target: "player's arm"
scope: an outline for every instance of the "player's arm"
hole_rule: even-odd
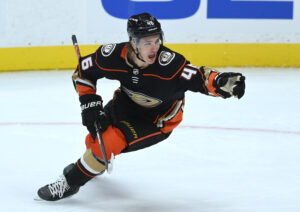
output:
[[[196,91],[207,94],[208,95],[226,98],[233,96],[239,99],[244,95],[245,89],[245,77],[241,73],[227,72],[220,72],[213,68],[203,66],[201,67],[194,66],[188,63],[183,69],[181,74],[181,78],[186,87],[187,90]]]
[[[77,92],[80,96],[88,94],[95,94],[96,92],[96,84],[98,79],[103,77],[101,70],[97,67],[96,62],[96,54],[94,53],[87,56],[83,57],[79,59],[79,63],[75,71],[72,76],[72,80],[75,88]]]
[[[72,76],[73,83],[76,90],[79,95],[79,99],[81,107],[82,123],[89,131],[94,139],[96,136],[96,132],[94,126],[95,121],[100,124],[100,129],[105,130],[108,125],[108,121],[105,114],[103,107],[103,102],[101,96],[96,94],[97,89],[96,88],[96,84],[98,79],[104,77],[103,72],[98,68],[97,64],[97,54],[96,53],[80,58],[79,63],[75,71]]]

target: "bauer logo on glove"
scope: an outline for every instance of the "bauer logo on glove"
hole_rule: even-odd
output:
[[[86,109],[95,107],[100,106],[101,108],[102,104],[102,101],[95,101],[93,102],[89,102],[85,104],[83,104],[81,105],[81,109],[82,111]]]
[[[95,139],[96,133],[94,125],[96,121],[101,129],[101,130],[105,130],[108,126],[109,122],[104,111],[102,104],[102,100],[101,96],[94,94],[87,94],[89,95],[84,95],[79,97],[79,99],[81,103],[81,107],[82,113],[81,111],[82,119],[82,124],[87,127],[87,128]]]

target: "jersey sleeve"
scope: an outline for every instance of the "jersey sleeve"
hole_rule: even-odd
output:
[[[78,65],[75,71],[72,76],[73,83],[75,88],[77,92],[80,96],[88,94],[95,94],[96,92],[96,84],[98,79],[103,77],[103,76],[97,67],[95,61],[96,57],[96,53],[94,53],[87,56],[80,58],[79,64]]]
[[[186,64],[183,68],[179,77],[180,85],[184,90],[189,90],[195,92],[200,92],[207,95],[215,96],[219,96],[215,91],[216,89],[213,84],[213,82],[215,78],[219,72],[216,70],[212,68],[203,66],[199,67],[195,66],[191,64]]]
[[[104,78],[114,79],[114,75],[111,73],[107,71],[101,66],[98,64],[104,63],[108,64],[112,64],[113,62],[112,63],[113,58],[111,57],[107,57],[110,55],[104,55],[114,50],[114,48],[110,48],[109,49],[109,45],[103,45],[102,45],[94,53],[81,58],[80,59],[79,63],[72,77],[73,83],[75,88],[79,95],[80,96],[88,94],[95,94],[97,89],[97,80],[106,77]],[[112,45],[110,45],[110,46],[115,47],[116,45],[114,44]]]

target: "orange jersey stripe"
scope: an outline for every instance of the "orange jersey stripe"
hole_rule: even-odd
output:
[[[155,124],[160,128],[163,133],[167,133],[170,132],[179,125],[183,118],[183,113],[182,108],[184,105],[184,98],[181,102],[177,100],[168,111],[162,116],[157,119]]]
[[[162,132],[167,133],[173,131],[173,129],[174,129],[179,125],[183,118],[183,113],[181,109],[179,111],[171,120],[167,121],[164,122],[164,126],[161,130]]]
[[[121,57],[125,59],[126,54],[127,50],[127,46],[125,45],[122,50],[121,53]]]
[[[112,71],[121,72],[128,73],[128,71],[127,70],[117,69],[111,69],[105,68],[99,65],[97,61],[98,56],[98,52],[96,52],[96,57],[95,62],[98,67],[99,68],[104,71]]]
[[[162,117],[166,116],[171,110],[172,112],[172,110],[176,104],[177,104],[178,100],[176,100],[171,107]]]
[[[76,84],[76,88],[80,96],[88,94],[96,94],[96,91],[92,88],[87,86]]]
[[[138,139],[130,143],[129,145],[132,145],[140,141],[153,136],[158,135],[163,133],[161,132],[157,132],[152,134],[151,134]]]
[[[214,72],[210,74],[208,81],[208,88],[209,92],[213,93],[215,96],[220,96],[215,92],[216,88],[213,86],[213,82],[215,78],[218,73],[216,72]]]

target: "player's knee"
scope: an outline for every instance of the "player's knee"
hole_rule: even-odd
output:
[[[83,156],[79,160],[83,167],[89,171],[90,172],[97,175],[100,174],[105,171],[106,166],[105,168],[104,162],[103,162],[96,158],[94,154],[92,153],[91,149],[87,149]]]
[[[121,131],[117,128],[115,127],[109,126],[105,131],[101,133],[102,135],[102,139],[105,147],[106,153],[108,160],[110,160],[112,153],[116,155],[120,154],[123,149],[127,146],[127,143],[125,137]],[[92,137],[89,133],[86,138],[86,145],[87,149],[91,149],[92,152],[98,157],[103,159],[98,138],[94,139]]]

